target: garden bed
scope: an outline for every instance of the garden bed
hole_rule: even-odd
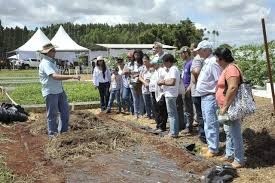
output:
[[[70,82],[63,82],[64,89],[68,97],[68,101],[71,103],[76,102],[81,102],[98,101],[99,99],[99,94],[98,92],[91,83],[92,82],[82,82],[72,81]],[[43,96],[42,98],[41,89],[41,84],[39,83],[27,83],[23,85],[22,84],[18,85],[13,89],[15,90],[10,91],[9,94],[14,101],[21,105],[36,104],[44,104],[45,102]]]

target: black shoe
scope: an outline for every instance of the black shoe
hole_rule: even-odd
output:
[[[107,110],[106,113],[111,113],[111,110]]]

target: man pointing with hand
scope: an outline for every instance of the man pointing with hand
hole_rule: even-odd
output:
[[[58,112],[60,113],[61,123],[60,133],[68,131],[69,117],[69,107],[66,94],[63,88],[62,80],[75,79],[80,80],[80,76],[76,75],[63,75],[59,74],[58,69],[56,65],[56,60],[54,59],[56,51],[54,46],[50,43],[43,46],[41,53],[43,54],[43,58],[39,66],[39,74],[40,82],[42,85],[42,95],[45,99],[46,104],[47,116],[48,133],[49,137],[55,136],[58,132],[58,121],[57,123]]]

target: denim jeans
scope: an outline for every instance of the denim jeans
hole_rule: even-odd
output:
[[[179,130],[179,120],[178,116],[177,107],[176,103],[177,97],[165,97],[166,104],[167,108],[168,118],[170,125],[170,135],[174,136],[178,136]]]
[[[193,128],[194,113],[193,110],[193,100],[192,102],[191,92],[187,92],[186,94],[185,92],[184,103],[184,112],[186,128],[187,128],[191,131]]]
[[[120,89],[116,90],[111,90],[110,97],[109,96],[109,101],[107,109],[109,112],[111,109],[114,101],[116,98],[117,105],[117,109],[120,113],[121,112],[121,108],[120,97]]]
[[[132,112],[132,114],[134,113],[133,102],[132,96],[130,88],[123,87],[122,90],[122,105],[124,109],[125,110],[127,106],[128,111]]]
[[[104,111],[107,107],[109,100],[110,92],[109,94],[110,83],[108,82],[104,83],[99,83],[98,90],[99,90],[100,98],[101,111]]]
[[[234,120],[236,121],[231,121],[230,126],[228,125],[224,125],[224,130],[226,134],[226,147],[225,151],[226,157],[230,158],[234,158],[234,161],[239,162],[237,163],[243,164],[244,162],[244,153],[243,140],[241,132],[241,127],[240,120]]]
[[[219,123],[217,120],[216,112],[217,110],[217,106],[216,101],[214,93],[213,95],[209,95],[203,96],[201,98],[201,104],[202,112],[204,123],[204,129],[208,146],[209,151],[210,151],[213,153],[218,153],[219,141]]]
[[[152,108],[151,97],[150,93],[148,94],[143,94],[143,99],[145,104],[145,108],[147,116],[147,117],[151,118],[152,116]]]
[[[132,89],[131,87],[131,91],[133,99],[134,112],[135,116],[143,115],[144,113],[144,103],[143,99],[142,94],[138,94],[133,87]]]
[[[176,100],[177,105],[177,109],[179,121],[179,131],[183,130],[184,128],[185,130],[185,124],[186,126],[185,121],[184,111],[183,100],[181,93],[177,98],[177,102]]]
[[[201,97],[193,97],[192,100],[195,106],[197,119],[199,124],[199,130],[198,128],[199,133],[199,137],[205,139],[204,124],[203,115],[202,117],[201,101]]]
[[[66,94],[63,92],[61,93],[57,94],[50,94],[45,97],[46,103],[47,117],[48,135],[51,136],[58,132],[59,131],[60,133],[68,131],[69,119],[69,107]],[[61,123],[58,124],[58,112],[60,112],[60,115]],[[62,125],[59,127],[60,131],[58,129],[58,125]]]

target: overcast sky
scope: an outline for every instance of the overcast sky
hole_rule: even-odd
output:
[[[22,27],[25,25],[31,29],[42,26],[58,23],[70,22],[82,24],[83,23],[106,23],[114,25],[120,23],[135,23],[139,22],[150,23],[176,23],[188,17],[194,22],[197,27],[202,28],[204,27],[210,30],[214,29],[220,31],[220,36],[218,37],[219,43],[227,43],[237,45],[252,43],[263,43],[261,23],[262,16],[266,18],[269,40],[275,40],[275,0],[226,0],[228,1],[215,0],[147,0],[57,0],[0,0],[0,17],[3,26],[17,26]]]

